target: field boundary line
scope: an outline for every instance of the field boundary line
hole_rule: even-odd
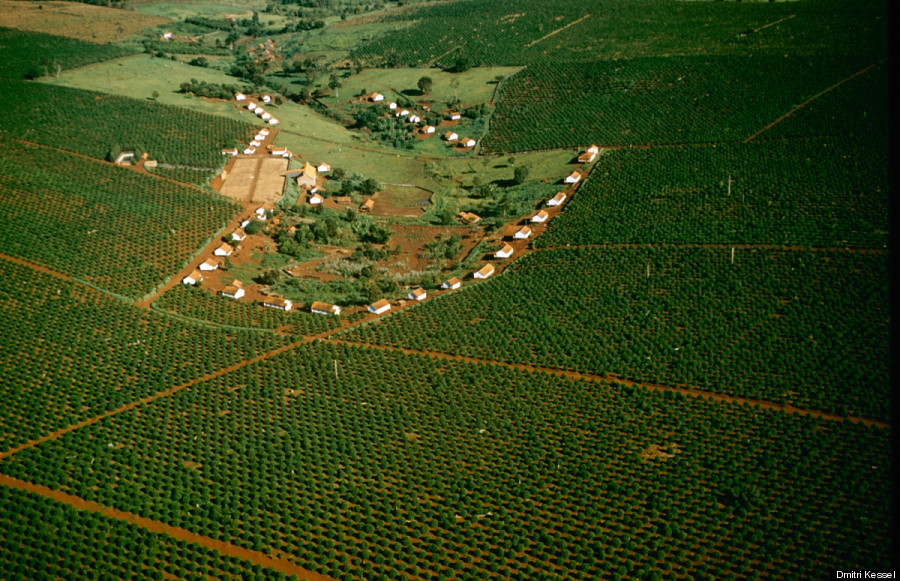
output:
[[[702,248],[728,250],[732,249],[741,250],[767,249],[794,252],[806,251],[813,252],[841,252],[865,254],[888,254],[888,248],[859,247],[783,245],[767,243],[743,243],[737,244],[715,243],[592,243],[586,244],[555,245],[535,248],[531,251],[538,252],[572,249],[608,249],[651,248]]]
[[[288,575],[292,574],[307,581],[334,581],[330,577],[301,567],[286,559],[269,556],[262,552],[246,548],[192,532],[186,529],[155,520],[79,497],[60,490],[55,490],[45,486],[18,479],[4,474],[0,474],[0,485],[22,491],[33,493],[67,505],[79,510],[96,513],[106,517],[130,523],[154,533],[166,535],[175,539],[202,546],[227,556],[239,558],[254,564],[280,571]]]
[[[590,13],[560,28],[553,31],[548,34],[525,45],[522,47],[527,49],[544,40],[588,18],[592,15]]]
[[[808,99],[795,107],[771,123],[752,135],[743,140],[743,143],[748,143],[760,135],[791,116],[799,110],[804,108],[815,100],[828,93],[845,83],[867,72],[888,59],[884,58],[841,80]]]
[[[142,405],[149,404],[158,399],[175,394],[193,385],[198,384],[242,368],[253,363],[267,359],[313,340],[314,337],[305,337],[304,339],[286,344],[279,347],[206,374],[189,381],[125,404],[119,407],[59,429],[0,453],[0,462],[24,450],[35,447],[45,442],[57,439],[70,432],[95,424],[104,419],[130,410]]]
[[[796,14],[792,14],[788,16],[772,22],[764,25],[760,27],[753,30],[754,33],[757,33],[764,29],[796,17]]]
[[[72,276],[57,272],[49,268],[27,260],[0,253],[0,258],[32,269],[57,278],[67,281],[77,281]]]
[[[500,366],[532,373],[547,373],[555,376],[612,383],[654,391],[670,391],[702,399],[755,406],[766,409],[832,421],[848,421],[881,428],[890,428],[890,423],[883,420],[853,416],[844,416],[817,410],[796,407],[790,404],[780,404],[775,402],[713,392],[690,386],[666,385],[625,379],[612,374],[602,375],[520,363],[513,363],[434,351],[426,351],[388,345],[379,345],[336,338],[326,338],[325,342],[340,343],[357,347],[401,352],[406,354],[486,365]]]

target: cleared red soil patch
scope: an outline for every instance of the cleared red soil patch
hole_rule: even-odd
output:
[[[424,246],[430,242],[437,240],[442,236],[461,235],[463,248],[459,256],[466,256],[480,239],[480,230],[465,226],[392,225],[393,233],[388,244],[392,248],[399,245],[401,249],[399,258],[405,259],[408,266],[407,270],[424,270],[429,264],[429,260],[424,257]],[[392,258],[388,263],[395,263],[398,261]]]
[[[100,504],[67,493],[0,474],[0,485],[40,495],[68,505],[77,509],[87,511],[134,524],[152,532],[167,535],[176,539],[188,542],[218,551],[221,554],[239,558],[254,564],[280,571],[288,575],[293,574],[299,578],[309,581],[333,581],[330,577],[303,568],[287,560],[271,557],[261,552],[248,549],[196,534],[184,529]]]

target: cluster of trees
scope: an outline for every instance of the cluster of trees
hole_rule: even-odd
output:
[[[192,79],[188,82],[181,83],[179,91],[185,94],[190,94],[201,97],[224,99],[231,99],[235,93],[241,91],[241,87],[231,84],[221,85],[214,83],[208,83],[205,81],[200,81]]]

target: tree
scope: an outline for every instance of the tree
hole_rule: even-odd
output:
[[[418,80],[417,85],[422,94],[430,94],[433,84],[433,82],[431,78],[427,76],[423,76]]]
[[[514,173],[514,180],[517,184],[521,184],[525,182],[529,175],[530,170],[528,166],[520,166],[515,168]]]

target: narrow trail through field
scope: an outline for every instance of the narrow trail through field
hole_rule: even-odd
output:
[[[664,385],[625,379],[611,374],[607,376],[517,363],[512,363],[433,351],[417,350],[393,346],[379,345],[336,338],[327,338],[326,342],[339,343],[359,347],[377,349],[387,351],[397,351],[407,354],[434,357],[441,359],[486,365],[501,366],[532,373],[541,372],[561,377],[600,381],[609,383],[614,381],[622,385],[631,386],[654,391],[669,391],[710,400],[758,406],[762,409],[772,410],[832,421],[848,421],[881,428],[890,428],[890,423],[882,420],[834,414],[817,410],[798,408],[788,404],[781,404],[769,401],[717,393],[693,387]]]
[[[69,281],[73,280],[71,276],[57,272],[41,265],[8,255],[0,253],[0,258],[35,270],[63,280]]]
[[[187,530],[110,507],[57,490],[24,481],[5,475],[0,474],[0,485],[35,494],[66,504],[76,509],[90,512],[134,524],[153,533],[164,534],[179,540],[199,545],[225,555],[242,559],[256,565],[270,568],[288,575],[294,574],[299,579],[310,581],[334,581],[329,577],[303,568],[288,560],[267,555],[259,551],[249,549],[197,534]]]
[[[743,140],[743,144],[749,142],[769,130],[819,98],[858,76],[862,75],[877,66],[885,62],[886,58],[878,61],[825,89],[792,109],[771,123],[752,135]]]
[[[591,16],[590,13],[562,27],[551,32],[546,35],[531,42],[527,44],[525,44],[523,48],[529,48],[540,42],[557,34],[568,28],[577,24]]]
[[[795,13],[788,16],[772,22],[766,24],[753,30],[754,33],[756,33],[767,28],[778,24],[796,17]]]

